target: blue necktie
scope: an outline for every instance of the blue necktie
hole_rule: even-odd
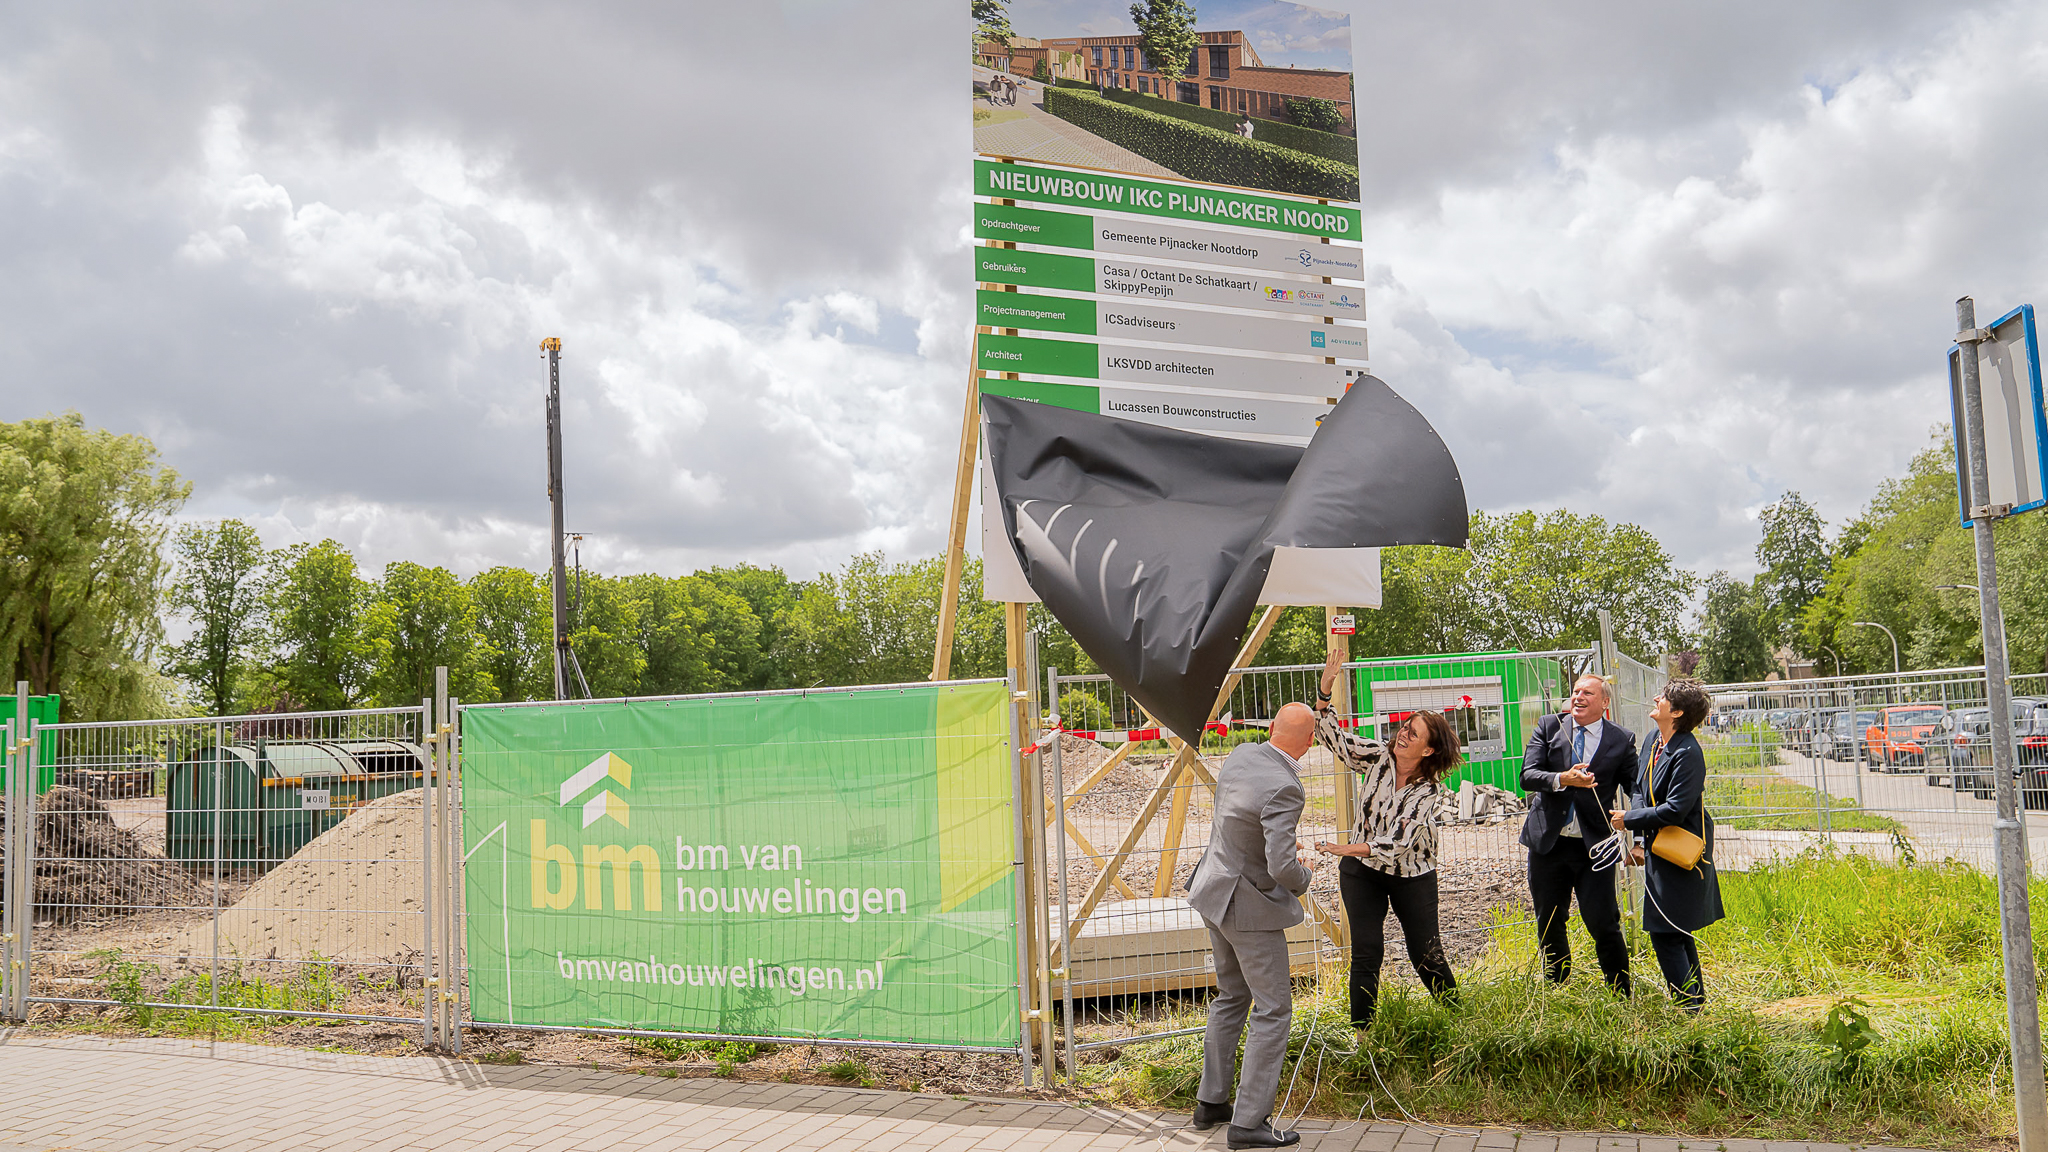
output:
[[[1585,726],[1575,724],[1575,729],[1573,741],[1573,766],[1586,762],[1584,749],[1585,741]]]

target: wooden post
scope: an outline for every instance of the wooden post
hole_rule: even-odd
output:
[[[1334,764],[1335,780],[1335,805],[1340,833],[1347,833],[1352,825],[1354,798],[1352,774],[1337,760]],[[1350,637],[1336,634],[1331,627],[1340,610],[1335,606],[1326,606],[1326,651],[1339,653],[1346,662],[1350,657]],[[1351,673],[1347,670],[1340,674],[1333,688],[1331,706],[1341,719],[1351,711]],[[1351,937],[1347,916],[1341,898],[1338,903],[1338,937],[1333,940],[1341,948],[1348,948]]]
[[[954,495],[949,528],[931,679],[939,682],[949,678],[952,645],[958,609],[960,579],[964,563],[965,537],[971,504],[979,437],[978,374],[975,368],[979,333],[979,328],[970,346],[970,366],[956,467]],[[1022,676],[1024,667],[1021,659],[1011,659],[1011,666]]]
[[[1041,815],[1044,789],[1039,773],[1040,759],[1035,755],[1018,757],[1027,804],[1026,882],[1030,897],[1026,902],[1031,921],[1025,928],[1034,945],[1030,951],[1033,971],[1028,974],[1027,985],[1031,993],[1027,1010],[1036,1012],[1038,1045],[1041,1059],[1040,1083],[1050,1086],[1057,1062],[1054,1050],[1050,966],[1053,944],[1048,915],[1050,904],[1046,879],[1046,827]],[[1027,740],[1035,740],[1039,718],[1029,713],[1026,648],[1028,641],[1027,605],[1020,603],[1004,604],[1007,660],[1014,683],[1021,687],[1011,704],[1017,715],[1016,729]]]

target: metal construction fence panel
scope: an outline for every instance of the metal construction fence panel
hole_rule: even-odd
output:
[[[1725,869],[1825,845],[1889,860],[1956,861],[1989,873],[1995,869],[1992,836],[1995,807],[1986,681],[1981,666],[1888,674],[1710,685],[1716,708],[1700,736],[1709,756],[1709,807],[1726,833],[1719,848]],[[2048,872],[2048,681],[2035,674],[2013,677],[2014,755],[2035,870]]]
[[[48,749],[53,786],[41,794],[17,788],[10,808],[11,850],[26,857],[10,906],[27,963],[26,1003],[103,1003],[317,1016],[352,998],[351,1016],[418,1019],[402,990],[421,985],[425,965],[427,892],[420,877],[431,768],[423,707],[158,721],[34,725],[34,749]]]
[[[465,888],[470,1006],[477,1022],[837,1043],[851,1041],[1013,1052],[1021,1045],[1018,860],[1011,690],[1003,680],[696,697],[469,707],[463,713]]]
[[[1041,737],[1046,829],[1044,868],[1050,937],[1045,964],[1054,975],[1070,1062],[1087,1050],[1192,1033],[1200,1028],[1199,997],[1215,985],[1214,963],[1204,922],[1185,902],[1185,885],[1209,841],[1215,775],[1236,744],[1263,739],[1274,713],[1288,701],[1314,702],[1322,664],[1237,668],[1197,756],[1189,755],[1105,675],[1048,675],[1048,701],[1060,738]],[[1449,949],[1460,956],[1484,947],[1484,936],[1520,915],[1496,915],[1495,903],[1515,905],[1498,864],[1517,858],[1519,771],[1523,743],[1540,714],[1560,707],[1574,676],[1595,666],[1598,653],[1590,649],[1534,654],[1482,654],[1349,663],[1348,728],[1375,737],[1421,708],[1444,711],[1465,745],[1483,758],[1447,780],[1455,800],[1441,816],[1439,857],[1445,885],[1468,897],[1444,931]],[[1309,918],[1288,933],[1291,965],[1299,976],[1331,971],[1349,961],[1349,940],[1335,856],[1313,856],[1313,881],[1304,903]],[[1303,757],[1306,802],[1299,836],[1305,843],[1346,841],[1355,818],[1350,777],[1320,745]]]

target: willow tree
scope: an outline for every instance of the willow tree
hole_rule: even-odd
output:
[[[162,633],[158,616],[167,567],[162,552],[171,517],[190,495],[190,486],[159,462],[154,446],[144,437],[88,428],[77,413],[0,424],[0,663],[6,687],[25,679],[34,694],[62,693],[66,719],[124,718],[153,712],[163,707],[162,681],[151,664]]]

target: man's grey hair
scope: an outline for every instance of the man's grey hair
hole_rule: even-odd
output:
[[[1574,690],[1580,683],[1590,680],[1598,685],[1604,702],[1611,702],[1612,693],[1611,687],[1603,676],[1596,673],[1587,672],[1576,678],[1573,683]]]

